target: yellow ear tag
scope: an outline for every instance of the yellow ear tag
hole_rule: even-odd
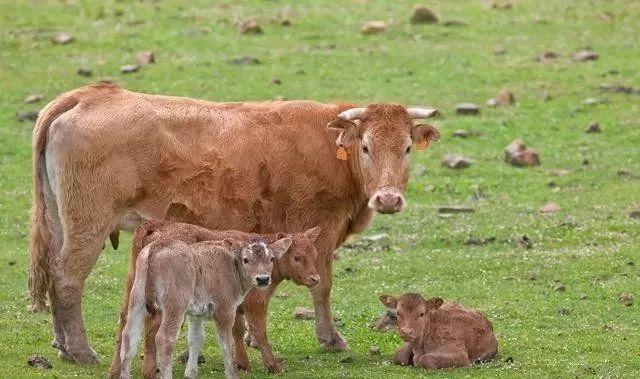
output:
[[[341,146],[337,148],[336,157],[337,159],[346,161],[347,159],[347,152],[345,148]]]
[[[415,148],[416,150],[421,151],[427,149],[429,145],[429,143],[427,139],[425,139],[421,141],[417,143],[416,142]]]

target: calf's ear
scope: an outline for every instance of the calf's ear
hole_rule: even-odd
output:
[[[223,246],[227,249],[231,251],[231,253],[233,253],[240,248],[240,246],[238,242],[230,238],[225,238],[222,242]]]
[[[352,121],[339,119],[337,119],[327,124],[328,128],[338,129],[342,129],[341,133],[336,140],[336,146],[343,147],[347,148],[352,146],[355,142],[358,135],[358,128],[357,124]]]
[[[427,148],[430,143],[438,141],[440,138],[440,132],[434,127],[430,125],[424,124],[417,124],[412,127],[411,134],[412,140],[416,147],[417,150],[423,150]]]
[[[276,241],[269,246],[273,253],[275,258],[278,259],[288,250],[292,243],[292,240],[289,238],[281,238]]]
[[[391,309],[396,309],[397,305],[397,298],[391,295],[383,294],[379,296],[379,299],[384,306]]]
[[[316,241],[321,232],[321,228],[318,226],[316,226],[304,232],[305,236],[313,243]]]
[[[432,298],[424,301],[427,309],[430,310],[435,310],[441,307],[443,303],[443,299],[441,298]]]

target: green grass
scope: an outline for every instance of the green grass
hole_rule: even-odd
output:
[[[50,314],[28,314],[26,285],[28,212],[30,201],[30,139],[32,122],[17,122],[15,111],[36,110],[59,93],[106,76],[131,90],[222,100],[267,100],[281,96],[292,99],[349,100],[364,104],[377,101],[435,105],[444,113],[437,121],[444,139],[425,153],[413,153],[414,173],[408,191],[409,208],[401,215],[379,216],[366,234],[388,233],[389,241],[368,245],[355,238],[336,263],[333,305],[352,350],[338,354],[322,352],[316,343],[312,323],[293,320],[293,307],[311,304],[306,290],[285,283],[270,308],[269,332],[277,354],[285,359],[286,378],[407,378],[425,375],[423,371],[391,365],[392,356],[400,341],[396,334],[373,332],[368,326],[382,310],[377,294],[417,291],[481,308],[493,322],[500,341],[499,357],[490,364],[429,374],[434,377],[637,377],[640,371],[639,304],[627,307],[617,302],[619,293],[630,292],[640,297],[640,222],[627,215],[640,204],[640,96],[600,92],[599,85],[611,83],[640,87],[639,3],[630,1],[514,1],[512,10],[490,10],[480,1],[428,1],[441,18],[466,21],[469,26],[411,25],[407,22],[414,1],[263,1],[173,2],[75,1],[74,6],[55,1],[0,1],[0,268],[0,361],[4,377],[103,377],[108,367],[128,254],[129,238],[118,251],[106,248],[89,280],[84,306],[90,341],[103,359],[99,366],[80,367],[59,361],[49,344],[52,338]],[[503,148],[518,136],[541,153],[542,166],[530,169],[513,168],[502,161]],[[483,104],[503,87],[513,90],[518,104],[508,108],[483,108],[479,117],[457,117],[453,110],[457,102],[470,101]],[[158,62],[130,75],[119,74],[119,66],[134,62],[138,50],[154,49]],[[221,376],[222,366],[216,343],[211,338],[206,347],[207,363],[200,368],[202,376]],[[473,167],[459,172],[439,166],[444,153],[462,153],[474,159]],[[250,17],[258,18],[266,33],[258,36],[241,36],[232,23]],[[360,36],[359,29],[363,20],[389,20],[390,30],[379,36]],[[446,219],[437,217],[438,205],[470,204],[477,212]],[[55,368],[40,373],[25,364],[28,357],[36,354],[46,356]],[[574,63],[569,55],[587,46],[600,53],[599,61]],[[53,45],[49,40],[57,30],[72,33],[76,41],[66,46]],[[270,21],[289,3],[293,26],[286,28]],[[564,211],[544,218],[536,210],[549,201],[560,203]],[[243,54],[260,58],[261,65],[239,66],[227,62]],[[451,137],[453,129],[481,130],[483,136],[464,140]],[[251,353],[254,371],[244,377],[268,378],[255,352]],[[543,64],[532,59],[547,49],[562,54],[557,60]],[[488,246],[468,246],[463,243],[471,237],[496,239]],[[30,93],[43,93],[46,102],[30,105],[22,101]],[[584,134],[588,122],[599,121],[602,134]],[[93,78],[82,78],[74,72],[82,65],[93,69]],[[524,234],[534,242],[530,250],[517,244]],[[553,291],[556,279],[567,285],[565,293]],[[604,101],[596,105],[581,104],[589,96]],[[487,197],[479,201],[470,198],[479,188]],[[380,346],[381,356],[369,355],[371,345]],[[497,45],[507,49],[503,56],[491,52]],[[617,170],[629,170],[634,176],[618,176]],[[545,89],[551,96],[550,102],[540,99]],[[269,84],[275,76],[283,81],[281,85]],[[557,175],[556,169],[570,170],[567,175]],[[607,11],[614,21],[600,18]],[[178,376],[185,366],[175,365]],[[339,363],[350,356],[352,363]]]

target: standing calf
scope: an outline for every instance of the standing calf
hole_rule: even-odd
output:
[[[202,242],[191,244],[168,239],[151,243],[142,250],[136,262],[136,273],[129,299],[127,321],[122,334],[121,358],[121,378],[129,378],[131,363],[141,336],[144,318],[148,314],[161,313],[160,326],[155,336],[156,354],[160,378],[172,378],[172,355],[174,343],[185,314],[189,314],[191,324],[189,336],[189,358],[185,372],[186,377],[192,378],[197,376],[197,359],[204,341],[202,317],[213,318],[215,322],[227,378],[239,378],[231,353],[232,328],[235,320],[237,306],[241,304],[247,292],[253,287],[269,287],[274,260],[280,257],[290,246],[292,240],[284,238],[269,244],[263,239],[255,238],[248,241],[239,248],[236,241],[229,239],[219,242]]]
[[[250,365],[243,341],[245,330],[245,316],[247,317],[252,340],[261,352],[263,363],[270,372],[282,372],[282,366],[273,354],[267,336],[266,329],[267,305],[261,292],[265,292],[269,295],[274,292],[281,280],[292,279],[296,284],[314,288],[320,281],[316,265],[318,254],[314,244],[320,232],[319,228],[315,227],[301,233],[280,233],[259,235],[237,231],[213,231],[196,225],[158,220],[153,220],[145,222],[135,230],[128,274],[116,343],[114,358],[110,370],[110,378],[120,377],[120,353],[123,330],[127,322],[127,313],[130,293],[136,276],[136,265],[137,259],[144,247],[154,242],[166,240],[178,240],[190,244],[203,241],[221,241],[228,238],[238,241],[245,241],[260,236],[270,243],[282,238],[290,238],[292,242],[290,248],[275,262],[271,278],[271,285],[265,289],[254,289],[249,291],[237,313],[233,331],[235,343],[235,361],[239,368],[248,370]],[[145,318],[145,346],[143,368],[143,376],[148,379],[156,378],[156,348],[154,338],[160,323],[161,314],[157,312]]]
[[[443,304],[442,298],[432,298],[427,300],[417,293],[403,294],[399,299],[389,295],[380,295],[380,301],[388,308],[395,308],[397,312],[398,332],[405,343],[395,354],[395,363],[402,365],[414,365],[429,369],[460,367],[469,365],[476,362],[490,361],[497,354],[498,343],[493,331],[491,323],[478,311],[465,308],[457,304],[451,303]]]

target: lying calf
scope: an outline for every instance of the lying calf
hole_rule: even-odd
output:
[[[493,331],[491,323],[478,311],[465,308],[457,304],[451,303],[443,304],[443,300],[439,298],[424,299],[421,295],[413,293],[403,294],[399,299],[389,295],[380,295],[380,301],[388,308],[395,308],[397,312],[398,331],[405,344],[395,353],[395,363],[402,365],[414,365],[429,369],[445,368],[466,366],[476,362],[490,361],[497,354],[498,343]]]
[[[239,378],[231,353],[232,329],[238,306],[252,287],[267,287],[270,283],[274,260],[279,258],[290,246],[291,240],[287,238],[280,239],[271,244],[260,238],[254,238],[239,246],[231,238],[220,242],[200,242],[189,245],[181,241],[167,239],[149,244],[141,252],[137,259],[135,277],[129,298],[126,324],[122,333],[121,360],[121,378],[129,378],[131,362],[135,355],[137,345],[140,340],[145,315],[161,312],[160,326],[155,337],[159,373],[161,378],[172,378],[172,357],[173,347],[185,314],[189,314],[191,323],[196,328],[190,328],[189,339],[189,358],[185,372],[185,377],[193,378],[197,376],[197,360],[204,341],[201,331],[202,317],[214,319],[221,349],[227,378]]]
[[[116,340],[116,350],[110,371],[110,378],[117,378],[120,374],[120,356],[121,333],[126,324],[128,298],[135,276],[135,264],[140,251],[147,245],[153,242],[168,239],[192,243],[203,241],[218,241],[228,238],[243,241],[259,236],[271,242],[284,237],[292,239],[292,244],[282,257],[275,262],[270,285],[266,290],[270,295],[282,280],[289,279],[300,285],[311,287],[319,283],[319,275],[316,269],[317,252],[314,243],[321,230],[316,227],[301,233],[281,233],[260,235],[236,231],[212,231],[202,227],[190,224],[165,221],[147,221],[137,228],[134,234],[130,265],[120,319],[119,329]],[[233,330],[235,345],[235,361],[240,368],[249,370],[250,364],[243,342],[245,331],[244,315],[248,318],[251,335],[254,343],[260,350],[264,364],[270,372],[282,372],[281,364],[273,354],[266,333],[266,303],[253,300],[262,296],[252,296],[256,290],[251,290],[247,295],[237,315]],[[145,347],[143,367],[143,377],[150,379],[156,377],[156,357],[154,337],[159,326],[160,314],[145,319]]]

